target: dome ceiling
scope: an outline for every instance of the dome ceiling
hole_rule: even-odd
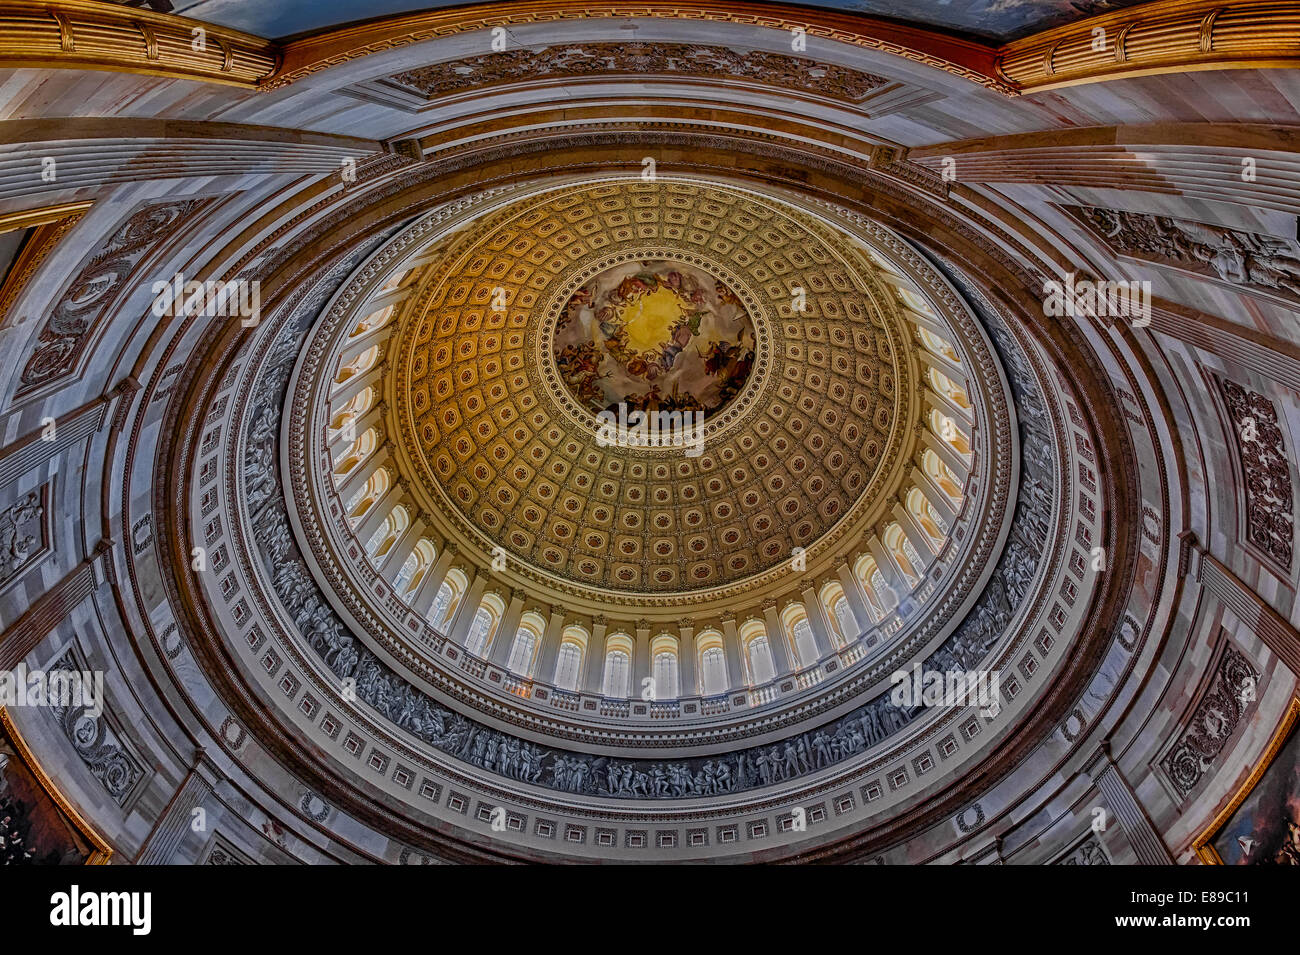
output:
[[[915,373],[907,362],[907,342],[861,251],[809,215],[741,191],[688,182],[627,180],[565,189],[513,205],[475,227],[422,279],[415,306],[406,314],[394,372],[397,425],[430,499],[489,551],[496,547],[548,577],[624,594],[683,592],[714,587],[763,573],[813,546],[841,521],[863,511],[893,482],[914,411],[905,398]],[[644,447],[601,442],[599,413],[621,402],[630,410],[703,413],[702,439],[695,447]]]

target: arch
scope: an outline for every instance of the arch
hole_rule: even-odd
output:
[[[513,639],[506,667],[510,672],[527,677],[532,676],[545,627],[545,620],[537,612],[529,611],[522,616]]]
[[[652,640],[650,645],[654,698],[658,700],[679,698],[681,694],[680,689],[679,644],[677,638],[667,634],[661,634]]]
[[[375,400],[377,393],[374,387],[366,386],[340,407],[331,418],[328,439],[330,443],[336,440],[345,430],[349,425],[354,423],[369,411]]]
[[[406,269],[401,271],[397,271],[390,275],[377,292],[380,294],[397,289],[411,272],[411,269]]]
[[[960,359],[953,345],[947,340],[937,335],[917,323],[916,327],[919,340],[928,351],[946,358],[953,363],[960,365]]]
[[[820,657],[808,614],[802,602],[795,602],[788,605],[782,613],[781,618],[787,641],[796,664],[796,669],[803,669],[815,665]]]
[[[358,525],[372,507],[380,500],[390,487],[391,479],[386,468],[381,467],[375,471],[353,495],[346,506],[349,521],[354,528]]]
[[[582,665],[587,653],[589,636],[585,628],[577,625],[571,625],[562,630],[560,646],[557,651],[553,682],[559,688],[576,692],[581,672]]]
[[[383,327],[390,321],[395,311],[395,304],[390,304],[369,314],[360,320],[353,329],[349,337],[356,338]]]
[[[436,548],[428,538],[421,538],[415,545],[411,553],[404,562],[397,577],[393,582],[394,591],[406,598],[415,593],[423,582],[428,571],[436,560],[437,554]]]
[[[757,686],[773,681],[776,676],[775,664],[771,652],[765,626],[761,621],[754,620],[745,622],[740,631],[740,637],[748,681],[751,686]]]
[[[389,551],[409,525],[409,515],[405,507],[399,504],[393,508],[389,514],[367,541],[365,547],[367,555],[373,560],[377,561],[387,555]]]
[[[920,582],[922,572],[921,563],[919,558],[900,525],[895,522],[887,526],[881,540],[898,569],[911,587]]]
[[[714,629],[706,629],[695,637],[695,647],[697,659],[698,691],[701,695],[710,696],[726,692],[729,687],[725,653],[725,642],[722,633]]]
[[[465,649],[476,656],[486,656],[500,626],[505,610],[504,603],[498,595],[489,593],[484,595],[476,612],[465,640]]]
[[[833,639],[838,649],[857,639],[860,634],[859,623],[839,581],[831,581],[824,585],[819,594],[822,604],[827,610]]]
[[[959,509],[964,496],[962,488],[962,481],[939,457],[933,450],[928,449],[922,453],[922,468],[949,500],[950,504],[955,510]]]
[[[373,426],[357,438],[352,444],[341,451],[334,466],[334,473],[336,486],[341,485],[344,481],[358,466],[372,455],[379,446],[378,433]]]
[[[963,457],[969,457],[971,453],[971,448],[967,437],[956,420],[942,413],[936,409],[931,409],[928,422],[931,430],[942,441]]]
[[[883,618],[892,604],[890,599],[895,596],[885,580],[876,563],[875,558],[868,554],[860,557],[854,565],[854,574],[863,588],[867,601],[869,613],[873,616],[873,623]]]
[[[335,385],[342,385],[356,376],[367,372],[377,363],[379,352],[379,347],[375,345],[360,353],[350,361],[341,363],[334,381]]]
[[[468,581],[464,573],[459,568],[454,568],[448,572],[439,589],[428,615],[428,619],[438,630],[443,630],[453,618],[468,587]]]
[[[963,385],[959,385],[946,375],[936,369],[931,368],[929,374],[930,382],[937,393],[947,398],[959,407],[968,411],[971,407],[969,397]]]
[[[947,539],[947,527],[928,500],[921,488],[915,487],[908,492],[905,501],[905,507],[930,541],[936,554]]]
[[[605,697],[624,699],[630,695],[631,663],[634,650],[634,641],[625,633],[620,632],[609,636],[606,640],[606,649],[603,670],[602,692]]]

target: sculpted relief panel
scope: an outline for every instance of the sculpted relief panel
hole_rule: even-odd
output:
[[[1186,799],[1207,772],[1211,770],[1216,759],[1255,701],[1260,672],[1243,654],[1231,646],[1227,646],[1219,660],[1212,684],[1196,707],[1189,724],[1178,741],[1161,761],[1160,766],[1181,796]]]
[[[890,81],[885,77],[801,57],[756,51],[742,53],[726,48],[673,43],[592,43],[551,47],[543,50],[510,50],[435,64],[393,75],[388,82],[431,99],[505,83],[539,79],[565,80],[626,75],[666,75],[678,78],[739,79],[856,103]]]
[[[1228,380],[1220,380],[1220,386],[1231,421],[1235,448],[1244,478],[1245,494],[1245,532],[1248,540],[1266,554],[1283,571],[1289,572],[1292,564],[1294,533],[1294,492],[1288,454],[1275,405],[1263,396]]]
[[[1300,302],[1300,242],[1166,216],[1126,212],[1107,208],[1065,206],[1066,210],[1104,240],[1114,252],[1147,261],[1176,266],[1246,288],[1266,291]]]
[[[23,368],[17,395],[22,395],[57,379],[74,368],[95,325],[128,282],[137,265],[166,239],[178,223],[188,221],[212,200],[194,199],[156,203],[136,211],[109,237],[82,267],[54,308],[38,335],[38,344]]]

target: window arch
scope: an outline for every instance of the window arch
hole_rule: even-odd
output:
[[[366,542],[366,553],[372,560],[377,561],[385,557],[409,525],[409,516],[405,507],[399,504],[394,508]]]
[[[584,628],[574,625],[565,628],[561,635],[561,642],[557,652],[554,679],[554,684],[561,689],[572,691],[577,690],[581,672],[582,663],[586,655],[588,636]]]
[[[775,666],[764,625],[758,621],[748,621],[741,630],[740,635],[750,685],[756,686],[770,682],[776,678]]]
[[[931,409],[929,423],[931,429],[938,438],[962,456],[969,456],[971,452],[969,440],[955,419],[943,414],[937,410]]]
[[[472,654],[484,657],[497,632],[504,614],[504,603],[494,594],[485,594],[482,599],[479,607],[475,614],[465,641],[466,650]]]
[[[381,294],[398,288],[406,277],[410,274],[411,270],[407,269],[391,274],[379,290]]]
[[[634,645],[630,637],[623,633],[616,633],[607,638],[603,674],[603,695],[612,698],[627,698],[630,694],[631,662]]]
[[[387,324],[395,310],[395,305],[391,304],[371,313],[359,321],[350,334],[352,338],[359,337],[382,327]]]
[[[695,637],[697,659],[698,691],[701,695],[710,696],[725,693],[729,686],[725,654],[724,636],[718,631],[710,629],[702,632]]]
[[[513,641],[506,667],[511,672],[528,678],[532,675],[545,626],[545,622],[539,614],[530,611],[522,616]]]
[[[937,552],[946,540],[948,529],[920,488],[914,488],[906,495],[906,508],[931,542],[933,549]]]
[[[377,393],[373,387],[367,386],[340,407],[331,418],[329,439],[331,443],[344,432],[348,425],[353,423],[366,414],[373,404]]]
[[[840,583],[832,580],[824,586],[819,595],[823,605],[829,612],[832,635],[838,649],[858,638],[860,632],[857,620]]]
[[[881,619],[887,612],[894,594],[879,569],[874,558],[869,555],[862,555],[854,566],[854,573],[863,588],[867,600],[869,613],[873,615],[873,622]]]
[[[782,623],[785,629],[788,641],[793,651],[797,669],[803,669],[816,664],[820,656],[807,611],[803,604],[797,602],[789,605],[782,614]]]
[[[962,482],[933,450],[927,449],[922,456],[922,467],[926,474],[930,477],[949,500],[951,505],[956,509],[960,507],[963,497]]]
[[[883,542],[899,571],[912,587],[920,581],[921,571],[919,558],[898,523],[891,523],[886,529],[883,538]]]
[[[372,427],[361,435],[350,445],[341,450],[334,466],[334,470],[336,486],[341,485],[348,476],[378,448],[378,432]]]
[[[342,385],[353,378],[370,370],[377,362],[380,348],[376,345],[365,350],[346,363],[341,362],[335,381],[335,385]]]
[[[945,357],[956,364],[960,364],[960,359],[954,348],[950,342],[931,332],[927,329],[917,325],[917,329],[920,340],[926,349],[935,354]]]
[[[408,597],[417,591],[436,559],[437,552],[432,542],[426,538],[421,538],[403,564],[393,584],[394,589],[400,596]]]
[[[935,369],[931,369],[929,373],[930,380],[937,393],[944,396],[963,409],[971,409],[969,398],[964,388],[958,385],[946,375]]]
[[[445,630],[452,620],[467,589],[469,583],[461,570],[453,568],[446,576],[439,589],[428,615],[429,621],[440,630]]]
[[[659,700],[680,698],[680,684],[678,642],[676,638],[667,634],[661,634],[652,640],[650,648],[651,654],[654,698]]]
[[[369,511],[384,495],[388,491],[390,484],[390,477],[388,471],[381,467],[355,492],[347,504],[347,510],[350,523],[355,528]]]

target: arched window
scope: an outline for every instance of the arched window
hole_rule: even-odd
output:
[[[383,285],[379,290],[381,294],[398,288],[409,274],[411,270],[407,269],[402,271],[396,272],[389,276]]]
[[[350,337],[359,337],[384,326],[390,319],[395,309],[395,305],[391,304],[372,313],[359,321],[351,333]]]
[[[828,608],[833,640],[837,648],[842,648],[859,636],[858,625],[852,609],[839,582],[833,581],[826,584],[819,593],[823,607]]]
[[[355,528],[368,512],[370,508],[378,502],[388,490],[390,485],[390,477],[386,468],[379,468],[362,485],[353,495],[347,504],[347,509],[351,525]]]
[[[496,633],[504,613],[504,605],[499,597],[494,594],[488,594],[483,597],[466,637],[465,646],[469,653],[479,656],[484,656]]]
[[[892,523],[885,530],[883,542],[899,571],[911,586],[915,586],[920,580],[921,573],[920,560],[898,523]]]
[[[368,412],[375,399],[376,393],[374,387],[366,387],[355,395],[332,415],[329,428],[328,439],[332,444],[338,437],[345,437],[348,442],[355,440],[355,427],[351,428],[352,433],[348,435],[343,434],[353,424]]]
[[[454,595],[453,589],[449,583],[444,581],[441,585],[429,612],[429,618],[435,627],[442,628],[449,616]]]
[[[741,641],[744,648],[749,680],[750,684],[755,686],[765,684],[775,679],[776,671],[765,629],[761,622],[751,621],[741,630]]]
[[[873,622],[881,619],[896,602],[892,589],[888,586],[875,561],[870,555],[863,555],[854,566],[855,575],[862,587],[867,600],[868,609],[873,618]]]
[[[335,461],[334,470],[336,486],[340,486],[349,475],[375,451],[378,446],[378,434],[375,428],[369,428],[352,443],[341,450]]]
[[[577,690],[581,674],[582,663],[585,658],[589,637],[587,632],[582,626],[570,625],[561,632],[561,643],[556,656],[554,683],[559,688],[572,691]]]
[[[460,569],[453,568],[447,575],[440,587],[427,617],[434,627],[445,631],[449,625],[469,584]]]
[[[963,498],[962,481],[938,456],[933,450],[926,450],[922,456],[922,466],[925,471],[949,500],[951,505],[955,510],[959,509]]]
[[[782,621],[799,670],[815,665],[819,658],[817,645],[806,610],[802,603],[795,603],[788,606],[782,615]]]
[[[931,352],[945,357],[955,364],[960,364],[960,358],[950,342],[934,334],[927,329],[917,325],[917,330],[921,343]]]
[[[375,531],[366,545],[366,553],[372,560],[377,561],[385,556],[409,525],[409,516],[404,506],[397,505]]]
[[[729,686],[723,636],[717,630],[705,630],[695,637],[696,650],[698,657],[699,693],[706,696],[716,695],[726,692]]]
[[[931,410],[929,422],[931,429],[940,439],[960,455],[969,456],[971,452],[970,445],[966,435],[956,420],[935,410]]]
[[[678,648],[676,639],[670,635],[662,634],[654,639],[651,644],[652,671],[654,700],[677,699],[680,695]]]
[[[583,653],[582,648],[572,641],[563,641],[557,653],[554,682],[557,687],[570,691],[576,691]]]
[[[929,375],[931,383],[937,393],[947,398],[959,407],[966,409],[970,408],[969,398],[964,388],[953,381],[947,376],[935,369],[931,369]]]
[[[906,497],[906,508],[931,542],[932,549],[937,553],[947,538],[947,525],[938,516],[933,507],[920,488],[913,488]]]
[[[529,612],[522,617],[512,645],[506,667],[512,672],[527,677],[531,677],[545,624],[543,619],[536,614]]]
[[[414,549],[402,566],[397,577],[393,583],[394,591],[404,597],[409,597],[416,592],[424,580],[426,574],[436,559],[436,547],[426,538],[422,538],[416,544]]]
[[[373,346],[359,354],[350,361],[341,363],[335,381],[335,385],[342,385],[356,376],[370,370],[377,362],[379,351],[379,346]]]
[[[858,636],[858,626],[851,605],[842,593],[832,604],[832,613],[845,643]]]
[[[631,637],[624,633],[616,633],[607,637],[603,674],[603,695],[612,698],[626,698],[630,695],[631,663],[634,645]]]
[[[476,612],[467,638],[466,647],[468,651],[474,654],[480,654],[486,645],[488,634],[493,624],[493,616],[486,608],[480,607]]]

